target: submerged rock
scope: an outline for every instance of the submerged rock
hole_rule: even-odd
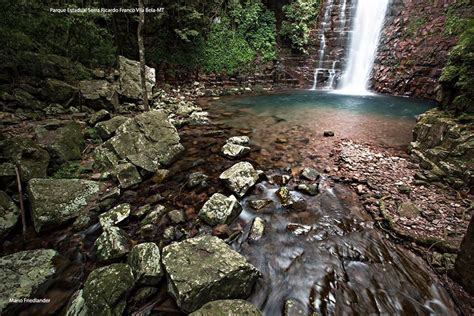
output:
[[[249,295],[254,284],[260,274],[256,268],[248,263],[245,258],[233,250],[223,241],[216,237],[208,236],[200,236],[166,246],[163,250],[163,263],[167,273],[168,281],[168,289],[170,293],[176,300],[179,307],[186,312],[192,312],[208,302],[220,299],[237,298],[245,298]]]
[[[6,236],[16,225],[19,219],[20,213],[19,209],[13,201],[4,191],[0,191],[0,237]]]
[[[120,228],[111,226],[104,229],[103,233],[98,237],[94,244],[94,248],[97,256],[100,261],[105,261],[117,259],[122,257],[127,254],[130,250],[130,244],[126,235]]]
[[[83,294],[89,314],[94,315],[108,316],[115,315],[122,315],[125,308],[127,296],[129,292],[134,286],[134,278],[131,267],[128,264],[118,263],[96,269],[90,273],[84,285],[84,290]]]
[[[101,225],[104,229],[115,225],[121,222],[127,218],[130,214],[130,204],[121,204],[117,206],[106,212],[99,215],[99,220]]]
[[[263,314],[254,305],[244,300],[216,300],[206,304],[198,310],[188,315],[191,316],[199,316],[222,315],[239,315],[256,316],[260,316]]]
[[[30,200],[34,225],[35,229],[38,233],[62,224],[78,216],[85,208],[90,203],[97,197],[99,190],[99,182],[75,179],[33,179],[29,181],[27,188]]]
[[[128,262],[134,274],[137,283],[141,284],[150,285],[154,285],[158,284],[162,277],[163,273],[161,266],[161,260],[160,251],[157,245],[151,242],[139,244],[134,247],[129,254],[128,258]]]
[[[276,195],[280,200],[282,206],[288,208],[290,208],[294,210],[304,210],[306,207],[306,203],[304,199],[298,196],[295,192],[291,192],[287,187],[282,187],[276,191]]]
[[[50,278],[55,274],[56,270],[54,260],[58,255],[57,251],[50,249],[38,249],[36,250],[27,250],[11,254],[0,258],[0,278],[2,281],[0,285],[0,312],[2,314],[9,302],[10,298],[19,300],[32,297],[39,288]]]
[[[167,117],[163,112],[157,111],[152,111],[140,114],[128,120],[119,127],[116,131],[116,135],[109,140],[106,144],[122,159],[126,159],[136,166],[151,172],[155,172],[163,167],[171,164],[177,156],[184,148],[180,143],[180,139],[176,129],[167,119]]]
[[[47,175],[47,170],[50,159],[50,154],[33,141],[31,139],[19,137],[15,137],[5,141],[2,145],[3,151],[3,156],[14,163],[18,167],[22,182],[26,182],[34,178],[45,178]]]
[[[214,226],[220,224],[229,224],[238,217],[242,209],[241,205],[233,195],[231,195],[228,197],[220,193],[214,193],[210,198],[203,206],[198,214],[199,218],[206,222],[208,225]]]
[[[240,162],[235,164],[231,167],[223,172],[219,177],[226,185],[229,189],[239,197],[243,197],[252,186],[256,184],[260,176],[261,172],[255,170],[253,166],[248,162]]]

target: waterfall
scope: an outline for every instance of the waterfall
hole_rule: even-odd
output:
[[[319,53],[319,57],[318,64],[314,72],[314,79],[313,83],[312,90],[315,90],[317,87],[317,81],[319,73],[322,69],[322,66],[324,59],[326,45],[326,41],[325,34],[329,26],[331,15],[333,0],[328,0],[325,11],[324,16],[321,23],[321,27],[320,28],[322,33],[321,37]]]
[[[349,55],[349,60],[342,79],[342,85],[339,93],[360,95],[369,94],[368,89],[369,80],[376,54],[382,28],[389,0],[358,0],[355,19],[353,24],[351,41]]]

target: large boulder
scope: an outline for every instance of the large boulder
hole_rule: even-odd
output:
[[[37,142],[48,150],[52,158],[57,164],[61,164],[65,162],[76,160],[80,160],[82,155],[82,150],[84,143],[84,139],[81,126],[80,124],[74,121],[65,121],[67,122],[53,120],[38,126],[35,130]]]
[[[101,261],[107,261],[117,259],[122,257],[126,255],[130,250],[130,244],[126,235],[120,228],[111,226],[104,229],[103,233],[98,237],[94,244],[94,248],[98,259]]]
[[[118,60],[120,76],[119,78],[120,86],[120,91],[122,95],[128,98],[133,99],[142,99],[142,90],[140,72],[140,62],[128,59],[122,56],[119,56]],[[145,70],[146,83],[148,98],[151,98],[152,94],[152,89],[156,82],[155,75],[155,69],[147,66],[146,65]]]
[[[55,79],[48,78],[46,81],[45,87],[43,92],[47,100],[51,102],[58,103],[62,103],[67,101],[71,99],[78,90],[77,88],[63,81]]]
[[[162,277],[164,273],[161,267],[161,258],[160,251],[157,245],[151,242],[138,244],[134,247],[129,254],[128,258],[128,262],[132,269],[136,279],[137,283],[148,285],[154,285],[158,284]]]
[[[190,316],[198,316],[221,315],[237,315],[256,316],[260,316],[263,314],[254,305],[244,300],[218,300],[210,302],[206,304],[198,310],[190,314]]]
[[[44,283],[54,275],[56,271],[54,261],[58,254],[55,250],[49,249],[39,249],[35,250],[27,250],[11,254],[0,258],[0,278],[2,281],[0,284],[0,313],[2,315],[10,299],[19,300],[32,297]]]
[[[180,138],[176,129],[167,119],[167,115],[160,111],[152,111],[140,114],[128,120],[117,129],[115,136],[105,143],[121,158],[129,161],[136,166],[151,172],[155,172],[159,169],[172,163],[179,153],[184,149],[180,142]]]
[[[241,205],[233,195],[226,197],[225,195],[218,193],[214,193],[210,198],[203,206],[198,215],[201,220],[212,226],[220,224],[229,224],[238,217],[242,209]]]
[[[27,188],[31,204],[32,214],[35,230],[39,233],[45,230],[62,224],[78,216],[85,208],[88,204],[93,202],[97,196],[100,188],[98,182],[75,179],[33,179],[29,181]]]
[[[122,315],[126,304],[127,295],[134,286],[134,277],[131,268],[126,264],[118,263],[96,269],[90,273],[84,285],[83,296],[88,310],[88,314],[93,315],[109,316],[114,315]]]
[[[454,272],[456,277],[466,290],[468,292],[472,295],[474,295],[474,271],[473,267],[474,265],[474,214],[472,217],[465,236],[464,237],[460,247],[460,251],[456,259]]]
[[[84,80],[79,82],[79,89],[81,93],[83,101],[87,106],[96,110],[106,109],[109,110],[113,110],[118,103],[117,91],[119,88],[117,84],[108,82],[107,80]]]
[[[128,120],[128,118],[123,116],[116,116],[109,120],[100,122],[95,125],[95,127],[99,135],[104,141],[109,139],[110,138],[114,135],[116,130],[126,121]]]
[[[71,298],[66,309],[66,313],[65,316],[87,316],[88,312],[83,295],[83,289],[76,291]]]
[[[18,166],[20,175],[22,182],[26,182],[33,178],[45,178],[47,175],[47,170],[50,159],[50,156],[47,151],[43,149],[33,141],[31,139],[20,137],[15,137],[5,141],[2,145],[4,158],[8,159]]]
[[[11,199],[4,191],[0,191],[0,237],[4,237],[6,235],[14,228],[18,221],[20,212],[16,205]]]
[[[260,274],[256,268],[247,262],[245,258],[231,248],[219,238],[211,236],[194,237],[178,243],[171,244],[163,249],[162,261],[166,270],[168,279],[168,289],[170,293],[176,300],[179,307],[186,312],[192,312],[208,302],[220,299],[237,298],[245,298],[249,296],[253,286]]]
[[[231,167],[223,172],[219,177],[226,185],[229,189],[239,197],[243,197],[247,192],[250,188],[256,184],[260,176],[261,172],[255,170],[253,166],[248,162],[240,162],[235,164]]]

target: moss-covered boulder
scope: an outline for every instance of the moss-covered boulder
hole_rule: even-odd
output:
[[[65,316],[87,316],[88,312],[83,295],[83,289],[76,291],[71,298],[66,309],[66,313]]]
[[[242,208],[240,204],[232,194],[228,197],[220,193],[214,193],[210,198],[203,206],[198,214],[199,218],[208,224],[214,226],[220,224],[229,224],[238,217],[242,210]]]
[[[114,110],[114,103],[118,103],[118,100],[113,100],[118,97],[116,96],[116,92],[119,88],[117,84],[108,82],[107,80],[84,80],[79,82],[79,89],[83,100],[86,105],[91,108],[95,110],[107,109],[108,110]]]
[[[159,169],[172,163],[179,153],[184,149],[180,142],[180,138],[175,127],[168,121],[166,114],[160,111],[152,111],[140,114],[128,120],[119,127],[116,131],[116,135],[106,143],[121,158],[127,160],[136,166],[146,170],[150,172],[154,172]]]
[[[128,120],[128,118],[123,116],[116,116],[108,120],[99,122],[95,125],[95,127],[98,133],[102,140],[107,140],[112,137],[115,133],[115,132],[124,122]]]
[[[257,182],[260,176],[261,172],[255,170],[253,166],[248,162],[240,162],[235,164],[231,167],[223,172],[219,177],[226,185],[229,189],[239,197],[243,197],[251,187],[253,187]]]
[[[117,205],[117,206],[106,212],[99,215],[99,221],[101,225],[104,229],[115,225],[121,222],[130,216],[130,204],[126,203],[123,204]]]
[[[90,273],[84,285],[83,295],[87,306],[88,314],[93,315],[107,316],[118,315],[122,315],[126,305],[127,295],[134,286],[134,277],[131,269],[129,265],[121,263],[118,263],[96,269]]]
[[[206,304],[198,310],[190,314],[190,316],[198,316],[221,315],[237,315],[256,316],[260,316],[263,314],[254,305],[246,301],[242,300],[216,300],[218,301],[213,301]]]
[[[129,254],[128,258],[128,262],[132,269],[137,283],[147,285],[154,285],[158,284],[162,277],[164,273],[161,267],[161,258],[160,251],[157,245],[151,242],[139,244],[134,247]]]
[[[142,179],[137,169],[133,164],[129,163],[118,164],[112,171],[112,173],[117,179],[121,188],[126,189],[134,186],[142,182]]]
[[[13,163],[18,166],[22,182],[26,182],[33,178],[45,178],[47,175],[47,171],[50,159],[50,156],[47,151],[41,148],[40,146],[30,139],[21,137],[14,137],[3,142],[0,147],[3,148],[3,157],[9,160]]]
[[[90,203],[94,202],[97,197],[100,187],[99,182],[75,179],[33,179],[29,181],[27,189],[30,200],[33,220],[36,231],[39,233],[45,230],[56,227],[78,216],[86,207]]]
[[[48,150],[51,156],[57,164],[61,164],[65,162],[76,160],[80,160],[82,155],[82,151],[84,144],[84,138],[80,124],[74,121],[60,121],[52,120],[45,124],[38,126],[35,131],[37,142]]]
[[[63,81],[55,79],[48,78],[44,87],[43,92],[44,96],[48,101],[56,103],[62,103],[67,101],[71,99],[78,90],[77,88]]]
[[[99,261],[109,261],[113,260],[118,259],[126,255],[130,250],[130,243],[124,231],[117,227],[110,226],[104,229],[103,233],[98,237],[94,244],[95,252]]]
[[[4,237],[6,235],[15,227],[17,223],[19,218],[20,212],[16,204],[12,200],[4,191],[0,191],[0,237]]]
[[[2,280],[0,284],[0,314],[4,314],[5,309],[8,304],[10,299],[20,300],[24,298],[30,298],[39,290],[41,286],[56,273],[56,268],[54,264],[54,260],[58,255],[57,251],[50,249],[39,249],[35,250],[27,250],[11,254],[0,258],[0,279]]]
[[[171,244],[163,249],[162,261],[167,273],[168,281],[168,289],[170,293],[176,300],[179,307],[186,312],[193,312],[208,302],[221,299],[238,298],[245,298],[249,296],[253,286],[260,274],[256,268],[247,262],[245,258],[231,248],[219,238],[211,236],[194,237],[178,243]]]
[[[119,70],[120,74],[119,80],[120,84],[120,91],[122,95],[128,98],[133,99],[142,99],[142,90],[140,72],[140,65],[138,61],[131,60],[126,58],[122,56],[119,56],[118,61]],[[156,82],[155,75],[155,69],[147,66],[145,68],[145,74],[148,98],[151,98],[152,94],[152,89]]]

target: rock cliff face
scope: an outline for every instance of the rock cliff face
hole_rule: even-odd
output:
[[[372,81],[373,89],[381,93],[401,95],[423,98],[436,99],[438,82],[441,72],[447,61],[449,50],[457,43],[457,37],[446,32],[447,12],[453,9],[455,0],[393,0],[387,15],[377,57],[374,66]],[[462,6],[455,10],[461,15],[467,15],[467,9]]]

